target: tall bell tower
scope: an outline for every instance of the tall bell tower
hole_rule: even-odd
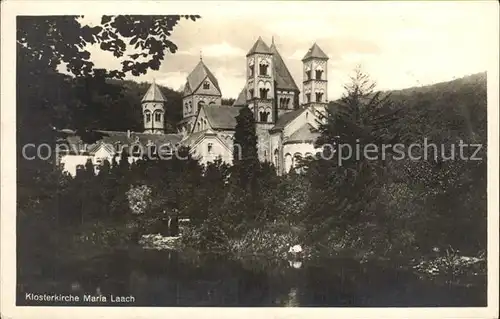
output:
[[[303,65],[303,103],[305,107],[311,107],[316,111],[322,111],[328,104],[328,62],[329,58],[319,46],[315,42],[302,59]]]
[[[247,78],[246,83],[247,93],[247,104],[254,114],[256,123],[272,123],[276,122],[275,113],[273,109],[274,105],[274,97],[275,91],[274,87],[273,60],[273,55],[270,49],[260,36],[246,56],[247,58]]]

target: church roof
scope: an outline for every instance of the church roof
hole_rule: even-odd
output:
[[[141,101],[144,102],[166,102],[166,99],[162,93],[158,85],[154,82],[153,82],[144,96]]]
[[[328,57],[320,47],[315,43],[314,43],[310,49],[308,51],[302,60],[302,61],[307,60],[311,58],[328,59],[330,59]]]
[[[247,54],[247,56],[252,55],[250,54],[260,53],[267,54],[271,54],[270,48],[267,45],[262,39],[260,36]]]
[[[214,75],[204,63],[201,59],[200,61],[193,70],[188,76],[184,94],[187,95],[197,90],[204,80],[208,77],[209,79],[217,89],[220,93],[221,92],[217,78]]]
[[[114,131],[96,130],[95,132],[99,134],[102,138],[91,144],[83,143],[82,139],[77,135],[68,135],[65,139],[73,151],[74,146],[80,145],[85,146],[85,149],[76,148],[76,150],[92,153],[98,150],[102,144],[112,154],[111,150],[117,149],[116,145],[119,144],[123,146],[131,146],[138,143],[144,146],[150,144],[154,144],[158,146],[165,144],[169,144],[174,145],[181,141],[182,137],[180,134],[155,134],[119,131]]]
[[[320,134],[311,124],[307,123],[302,126],[296,131],[288,138],[284,141],[284,144],[295,143],[314,143],[319,136]]]
[[[245,85],[242,90],[233,104],[233,107],[242,106],[246,106],[247,102],[246,95],[247,86]]]
[[[285,113],[279,117],[275,125],[271,130],[272,131],[279,131],[283,129],[291,122],[303,112],[307,109],[306,108],[302,108],[300,109]]]
[[[298,91],[299,89],[295,82],[286,65],[283,59],[279,53],[274,43],[271,46],[270,50],[273,55],[274,69],[273,67],[274,76],[276,83],[276,88],[278,89],[291,90]]]
[[[186,137],[181,143],[186,146],[191,146],[196,143],[199,139],[200,137],[204,135],[205,131],[197,131],[199,132],[195,132],[188,135]]]
[[[203,108],[208,120],[210,124],[213,129],[234,129],[236,125],[236,119],[242,107],[227,106],[209,105],[205,105]]]

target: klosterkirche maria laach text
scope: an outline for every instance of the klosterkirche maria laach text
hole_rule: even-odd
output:
[[[71,147],[69,152],[60,157],[66,171],[73,175],[89,158],[97,167],[105,160],[111,161],[123,147],[138,144],[145,147],[168,149],[165,145],[182,145],[190,147],[193,154],[203,164],[219,158],[231,165],[233,157],[233,138],[237,116],[242,107],[248,107],[254,112],[258,142],[258,154],[261,161],[273,162],[279,173],[288,172],[300,158],[317,153],[314,143],[319,134],[317,129],[320,122],[319,115],[328,103],[327,89],[328,57],[316,43],[308,51],[302,60],[303,64],[303,103],[298,102],[300,91],[273,41],[270,47],[259,37],[246,56],[246,83],[232,106],[221,105],[222,92],[217,79],[201,59],[187,78],[183,93],[183,118],[177,125],[177,134],[165,134],[165,98],[156,84],[152,84],[142,99],[142,108],[144,119],[144,132],[99,131],[103,137],[93,145],[84,145],[78,135],[70,134],[66,138]],[[129,158],[130,162],[138,159],[132,151]]]

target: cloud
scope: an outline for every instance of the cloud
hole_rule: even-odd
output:
[[[294,17],[290,17],[290,19],[277,19],[265,27],[265,30],[270,34],[277,34],[283,37],[296,37],[297,35],[314,34],[315,39],[323,39],[332,37],[339,34],[340,32],[337,25],[327,20],[316,19],[318,18],[311,15],[311,18],[304,18],[303,16],[300,18]],[[286,15],[282,16],[286,18]]]
[[[179,51],[178,54],[183,55],[198,56],[209,57],[214,57],[218,58],[225,57],[245,56],[246,52],[240,48],[229,44],[225,41],[217,44],[213,44],[201,46],[197,51],[197,47],[186,51]]]
[[[245,81],[245,55],[260,35],[269,46],[273,35],[276,44],[299,88],[302,83],[302,58],[315,41],[330,58],[328,74],[330,100],[342,94],[343,86],[356,65],[361,64],[363,68],[378,84],[378,89],[394,89],[443,81],[488,69],[492,44],[489,36],[497,25],[497,18],[492,15],[492,7],[481,2],[443,2],[439,3],[423,2],[400,2],[396,3],[374,2],[363,3],[349,2],[323,2],[263,2],[256,5],[252,2],[224,2],[224,11],[210,4],[197,6],[202,18],[196,21],[182,21],[173,29],[171,40],[180,48],[176,54],[167,54],[159,70],[134,79],[151,81],[153,77],[160,83],[176,88],[183,85],[187,76],[199,61],[200,50],[206,64],[218,78],[224,97],[237,97]],[[109,53],[92,49],[92,58],[98,67],[115,67],[120,65],[118,60]],[[204,6],[212,9],[203,11]]]
[[[175,90],[180,90],[185,85],[187,76],[188,74],[184,72],[170,72],[166,73],[162,73],[155,77],[155,80],[158,84],[169,87]]]
[[[216,68],[212,70],[217,78],[224,98],[236,98],[239,94],[245,84],[245,70],[244,65],[238,69],[227,68],[223,66],[222,67]]]

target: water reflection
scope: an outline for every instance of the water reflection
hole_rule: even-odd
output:
[[[69,293],[100,295],[134,295],[135,303],[128,306],[283,306],[287,307],[310,306],[481,306],[486,302],[485,286],[460,289],[423,281],[411,273],[393,269],[372,263],[361,264],[355,260],[343,259],[322,259],[307,261],[292,260],[284,263],[270,260],[234,260],[226,256],[210,255],[198,255],[190,256],[172,251],[142,251],[130,252],[124,251],[116,254],[96,258],[84,263],[60,265],[52,278],[43,274],[20,281],[24,288],[18,295],[18,305],[27,305],[22,291],[36,292]]]

